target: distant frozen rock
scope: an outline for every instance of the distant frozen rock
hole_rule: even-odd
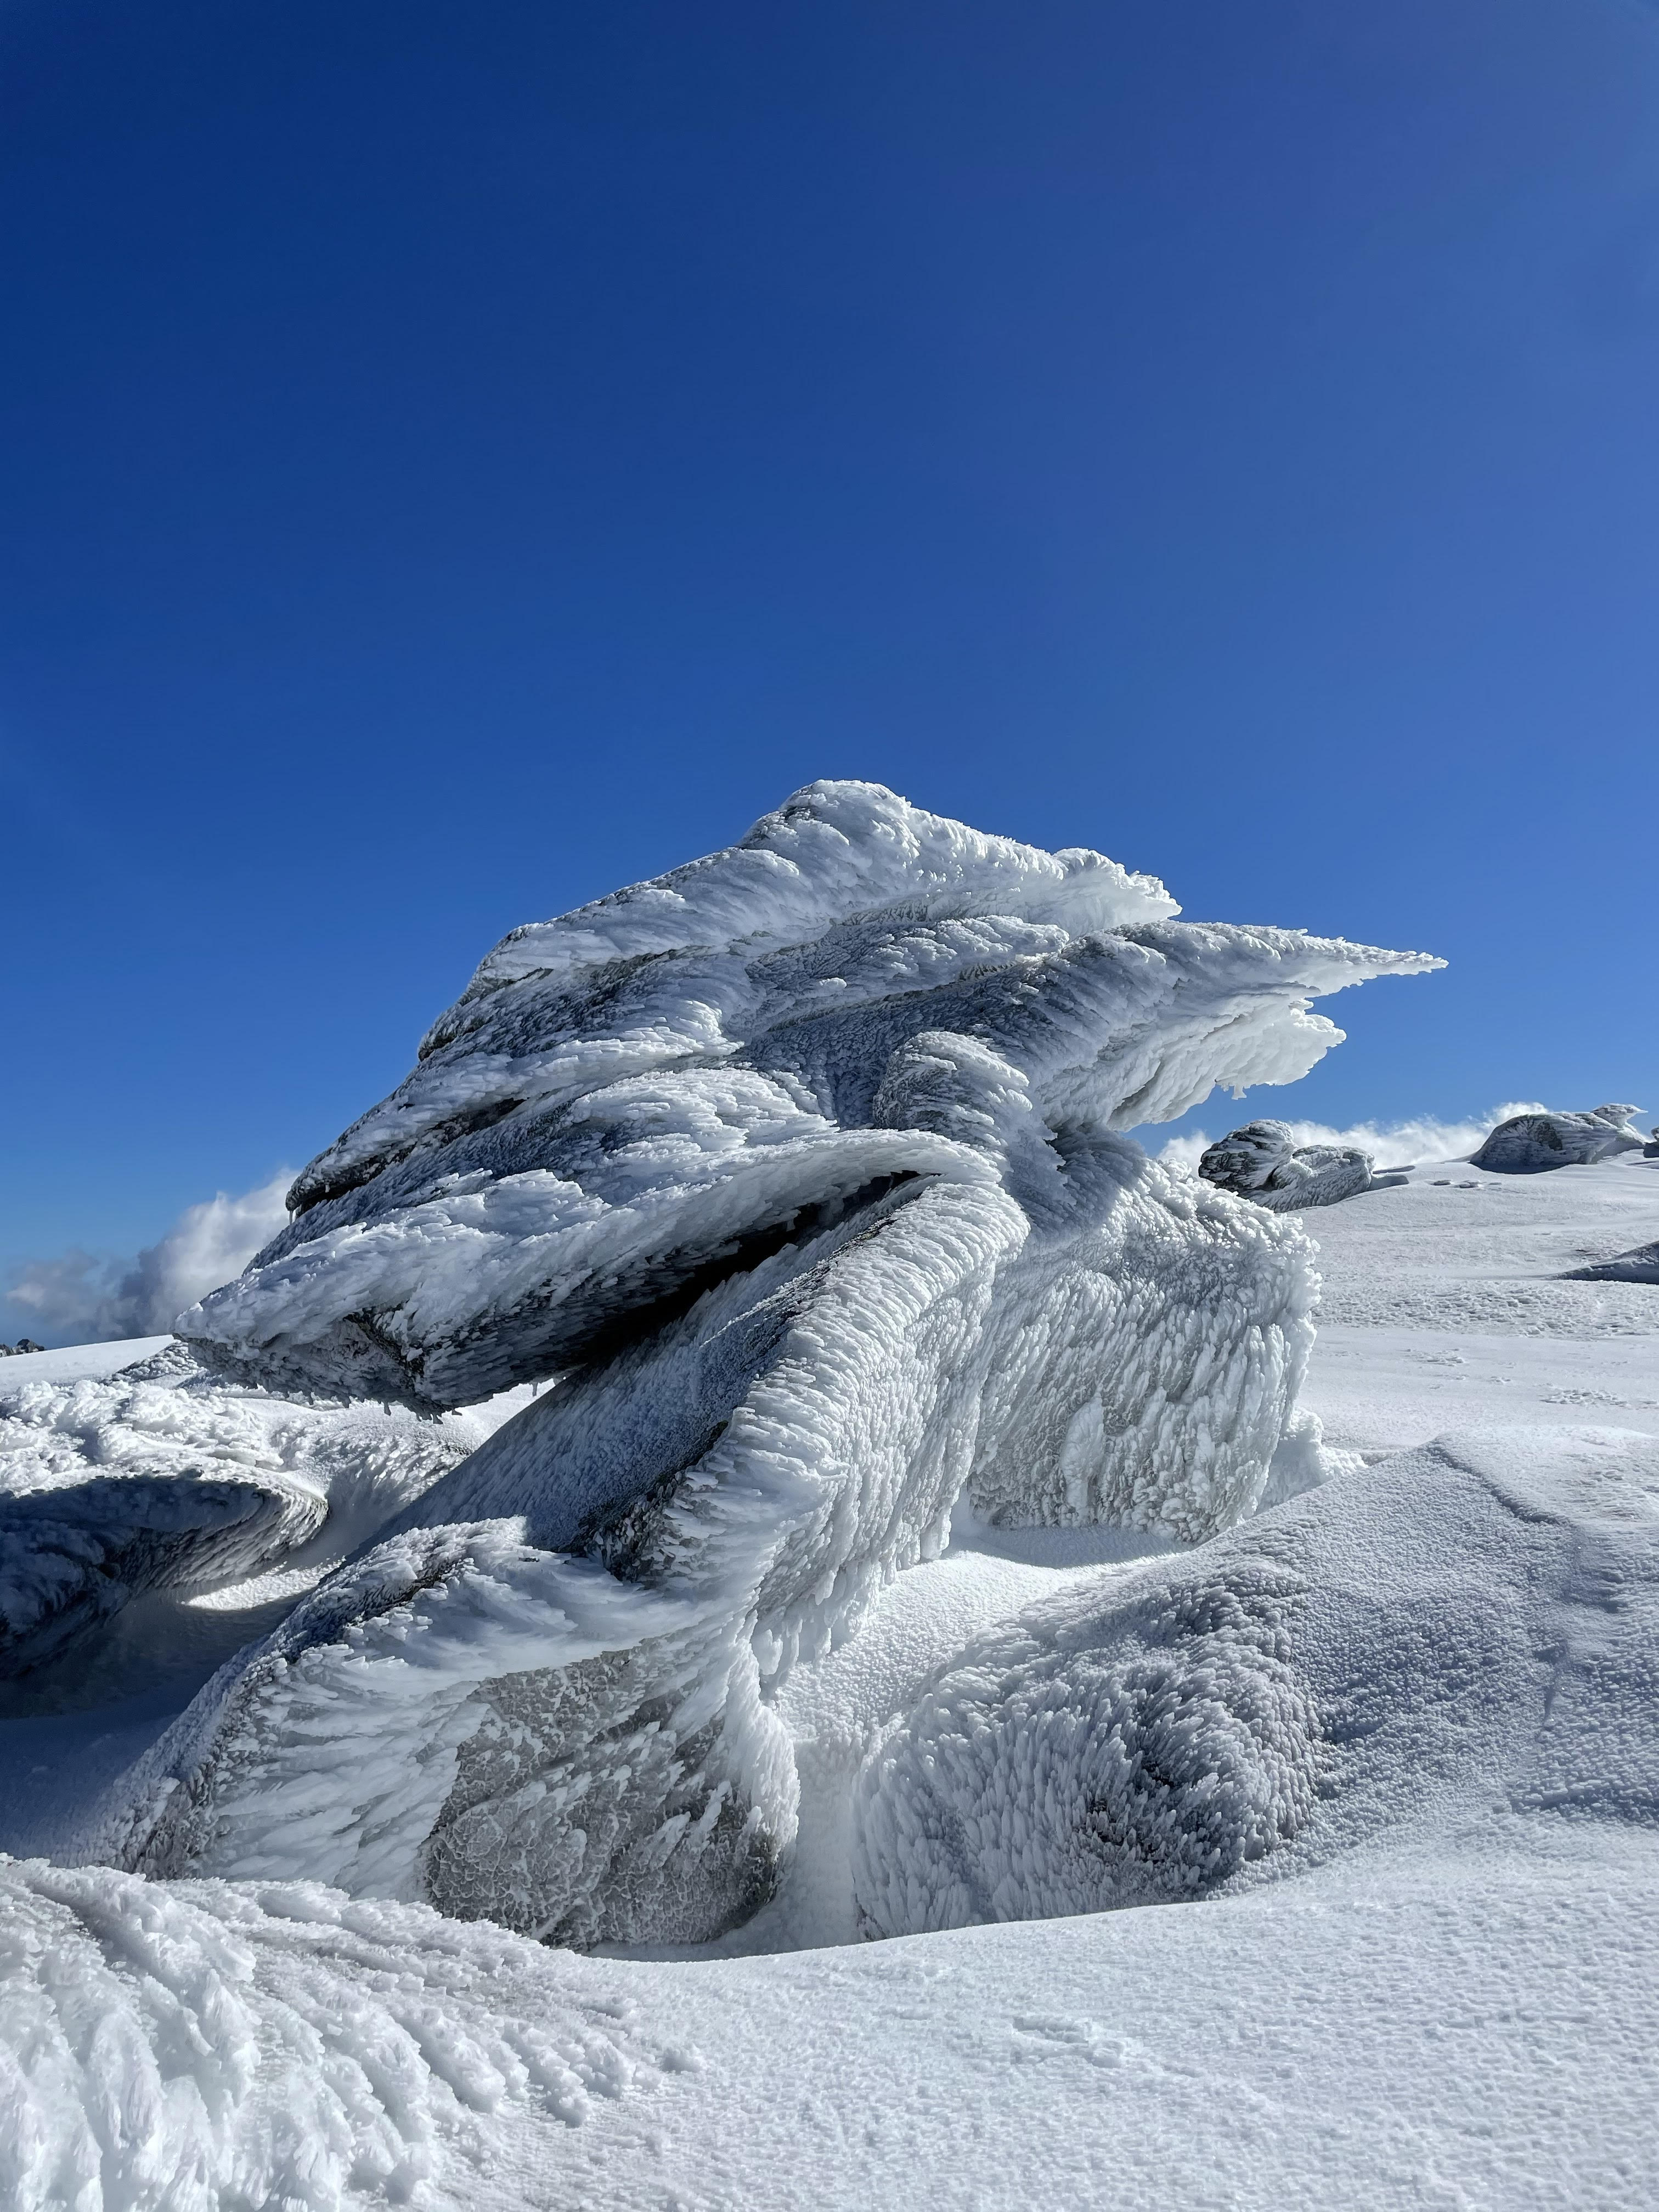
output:
[[[1632,1104],[1606,1103],[1585,1112],[1527,1113],[1497,1125],[1472,1158],[1471,1165],[1500,1173],[1535,1173],[1572,1164],[1588,1164],[1643,1146],[1643,1139],[1629,1121],[1639,1109]]]
[[[1454,1436],[1317,1488],[1214,1541],[1195,1556],[1103,1575],[984,1635],[869,1753],[855,1795],[854,1869],[859,1905],[870,1932],[884,1936],[1194,1899],[1248,1879],[1261,1863],[1397,1836],[1473,1802],[1646,1826],[1659,1812],[1659,1729],[1652,1693],[1652,1653],[1659,1624],[1659,1442],[1626,1431],[1491,1430]],[[1422,1538],[1429,1528],[1457,1535],[1430,1556]]]
[[[1659,1240],[1601,1261],[1569,1271],[1564,1279],[1659,1284]]]
[[[799,794],[731,850],[504,940],[426,1039],[416,1072],[298,1178],[290,1227],[178,1327],[222,1375],[273,1389],[390,1398],[430,1413],[521,1382],[552,1386],[471,1457],[379,1527],[375,1542],[216,1680],[106,1809],[97,1850],[155,1871],[319,1875],[357,1893],[419,1897],[566,1942],[702,1940],[744,1917],[767,1893],[793,1836],[798,1782],[771,1701],[793,1666],[852,1633],[883,1581],[942,1547],[958,1494],[991,1522],[1111,1521],[1191,1542],[1251,1511],[1290,1423],[1311,1340],[1312,1249],[1295,1225],[1156,1166],[1115,1131],[1185,1109],[1214,1085],[1293,1080],[1341,1034],[1308,1009],[1316,994],[1437,962],[1276,930],[1179,924],[1163,886],[1083,850],[1047,854],[921,812],[876,786],[823,783]]]
[[[1333,1204],[1366,1190],[1402,1183],[1407,1179],[1402,1170],[1376,1172],[1372,1154],[1358,1147],[1321,1145],[1297,1147],[1292,1129],[1282,1121],[1266,1118],[1239,1127],[1206,1149],[1199,1162],[1199,1175],[1217,1187],[1232,1191],[1273,1212],[1290,1212]]]

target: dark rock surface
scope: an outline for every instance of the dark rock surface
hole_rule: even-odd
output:
[[[1473,1166],[1498,1173],[1535,1173],[1572,1164],[1587,1164],[1642,1146],[1643,1140],[1628,1122],[1638,1109],[1631,1104],[1607,1103],[1585,1112],[1545,1112],[1517,1115],[1495,1127],[1472,1159]]]

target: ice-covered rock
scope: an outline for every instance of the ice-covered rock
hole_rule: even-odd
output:
[[[1450,1816],[1473,1802],[1648,1824],[1659,1815],[1659,1733],[1652,1660],[1659,1628],[1659,1441],[1626,1431],[1488,1430],[1454,1436],[1317,1488],[1184,1558],[1100,1576],[982,1637],[878,1743],[861,1769],[854,1809],[854,1872],[860,1911],[880,1936],[1200,1897],[1299,1850],[1315,1856]]]
[[[1534,1173],[1572,1164],[1588,1164],[1642,1146],[1643,1139],[1629,1121],[1638,1109],[1632,1104],[1606,1103],[1585,1112],[1529,1113],[1516,1116],[1495,1127],[1472,1158],[1471,1165],[1499,1173]]]
[[[1199,1176],[1218,1188],[1227,1189],[1277,1212],[1334,1204],[1358,1193],[1405,1182],[1401,1172],[1375,1173],[1372,1155],[1358,1147],[1327,1146],[1296,1146],[1291,1127],[1279,1120],[1262,1119],[1240,1127],[1206,1148],[1199,1161]]]
[[[729,850],[504,939],[423,1042],[416,1070],[300,1176],[291,1194],[296,1218],[239,1278],[181,1318],[180,1333],[259,1381],[451,1407],[595,1358],[615,1334],[793,1235],[803,1217],[900,1177],[1026,1182],[1037,1202],[1060,1171],[1064,1132],[1125,1128],[1177,1115],[1214,1087],[1294,1081],[1341,1036],[1310,1000],[1379,974],[1421,972],[1437,962],[1283,930],[1179,923],[1163,886],[1085,850],[1049,854],[924,813],[878,786],[823,782],[799,793]]]
[[[1114,1521],[1194,1539],[1250,1510],[1288,1420],[1311,1338],[1310,1254],[1303,1239],[1107,1140],[1092,1160],[1073,1159],[1085,1225],[1045,1239],[1000,1188],[944,1184],[862,1211],[710,1291],[687,1316],[543,1395],[402,1514],[376,1545],[216,1683],[123,1793],[124,1813],[99,1850],[155,1872],[309,1873],[351,1890],[414,1896],[565,1941],[706,1939],[762,1902],[794,1833],[796,1777],[769,1701],[793,1664],[848,1634],[886,1577],[939,1549],[958,1493],[988,1521]]]
[[[319,1875],[347,1889],[424,1898],[568,1942],[700,1940],[744,1917],[766,1893],[794,1832],[797,1778],[770,1701],[793,1663],[852,1632],[883,1580],[940,1547],[959,1493],[992,1522],[1109,1520],[1192,1541],[1252,1510],[1291,1419],[1311,1337],[1312,1249],[1296,1226],[1156,1166],[1115,1130],[1184,1109],[1214,1084],[1292,1080],[1340,1035],[1307,1009],[1316,993],[1437,963],[1287,932],[1178,924],[1163,887],[1085,851],[1048,855],[922,813],[875,786],[820,784],[799,794],[730,851],[505,940],[427,1038],[417,1070],[298,1179],[289,1229],[179,1327],[217,1369],[276,1388],[382,1395],[435,1410],[516,1382],[553,1385],[465,1463],[381,1526],[375,1543],[213,1683],[108,1809],[99,1848],[156,1871]]]
[[[1607,1260],[1569,1271],[1565,1279],[1659,1284],[1659,1239]]]
[[[285,1401],[210,1374],[186,1348],[175,1345],[110,1377],[58,1384],[37,1380],[0,1394],[0,1676],[17,1674],[62,1656],[137,1595],[149,1590],[199,1589],[249,1576],[303,1554],[328,1521],[336,1559],[477,1445],[487,1431],[461,1416],[439,1424],[378,1407],[311,1407]]]

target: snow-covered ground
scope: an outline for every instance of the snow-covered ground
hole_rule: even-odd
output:
[[[743,1929],[696,1953],[580,1957],[416,1905],[349,1899],[308,1884],[149,1881],[95,1868],[5,1864],[0,2042],[0,2203],[164,2207],[398,2202],[475,2207],[979,2206],[1627,2206],[1659,2198],[1659,1287],[1560,1281],[1562,1271],[1659,1236],[1659,1164],[1632,1158],[1508,1179],[1450,1164],[1314,1214],[1326,1307],[1304,1396],[1332,1445],[1370,1462],[1188,1552],[1098,1528],[991,1530],[958,1507],[947,1553],[891,1582],[859,1637],[790,1680],[780,1701],[801,1769],[800,1838],[780,1894]],[[861,1941],[854,1894],[860,1765],[884,1729],[901,1801],[941,1697],[997,1717],[1060,1649],[1092,1653],[1121,1697],[1126,1620],[1194,1583],[1248,1595],[1265,1573],[1309,1699],[1310,1786],[1279,1844],[1191,1901]],[[101,1785],[155,1735],[247,1626],[232,1593],[129,1607],[126,1681],[89,1675],[40,1709],[15,1687],[0,1735],[0,1844],[50,1855]],[[8,1362],[3,1385],[108,1374],[149,1344]]]

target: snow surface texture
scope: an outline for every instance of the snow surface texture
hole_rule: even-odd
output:
[[[283,1401],[211,1376],[183,1346],[168,1345],[109,1378],[30,1379],[0,1391],[0,1675],[16,1675],[64,1656],[143,1591],[202,1589],[311,1561],[314,1577],[483,1439],[484,1429],[463,1419],[438,1425],[375,1407],[313,1408]]]
[[[1206,1546],[1198,1560],[1101,1576],[981,1639],[881,1741],[860,1774],[854,1818],[854,1875],[861,1911],[874,1932],[890,1935],[1193,1897],[1244,1878],[1295,1842],[1313,1858],[1435,1814],[1442,1795],[1649,1826],[1659,1818],[1659,1440],[1615,1431],[1491,1430],[1452,1436],[1307,1495]]]
[[[1152,1164],[1114,1126],[1181,1110],[1218,1081],[1290,1080],[1340,1034],[1306,1011],[1314,992],[1437,963],[1288,933],[1176,925],[1163,888],[1091,853],[1046,854],[921,813],[876,786],[815,785],[726,853],[504,942],[426,1041],[416,1074],[298,1178],[292,1225],[179,1328],[218,1369],[276,1388],[382,1393],[428,1412],[511,1383],[557,1385],[380,1533],[380,1540],[217,1676],[127,1780],[89,1832],[88,1848],[155,1873],[322,1877],[356,1893],[418,1898],[568,1943],[707,1941],[750,1917],[771,1893],[796,1835],[799,1778],[775,1702],[793,1667],[851,1634],[894,1573],[940,1552],[958,1496],[991,1525],[1105,1523],[1193,1542],[1253,1510],[1290,1426],[1311,1340],[1312,1248],[1294,1227]]]
[[[1233,1191],[1273,1212],[1287,1212],[1333,1204],[1366,1190],[1404,1179],[1399,1174],[1377,1177],[1370,1154],[1357,1147],[1322,1146],[1297,1147],[1290,1125],[1273,1120],[1260,1120],[1239,1128],[1205,1150],[1198,1163],[1199,1176],[1217,1187]]]
[[[317,1886],[155,1885],[106,1871],[0,1861],[0,1964],[8,2000],[0,2011],[0,2200],[16,2212],[117,2206],[149,2212],[216,2212],[228,2206],[333,2208],[349,2203],[433,2203],[433,2182],[487,2176],[514,2122],[534,2116],[561,2130],[579,2130],[595,2107],[686,2060],[641,2033],[635,2007],[583,1981],[579,1966],[487,1927],[465,1928],[423,1909],[349,1901]]]
[[[1638,1109],[1631,1104],[1607,1103],[1583,1113],[1543,1113],[1523,1115],[1498,1125],[1470,1160],[1474,1167],[1501,1173],[1536,1173],[1574,1164],[1589,1164],[1626,1151],[1641,1150],[1644,1140],[1629,1121]]]

